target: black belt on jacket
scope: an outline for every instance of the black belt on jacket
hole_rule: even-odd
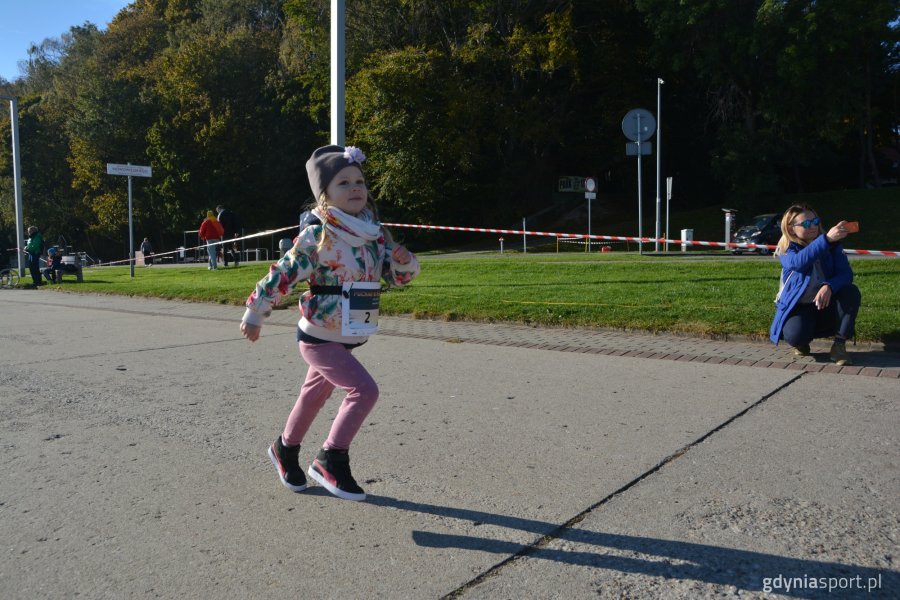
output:
[[[326,285],[311,285],[309,289],[312,295],[342,295],[342,286],[338,285],[334,285],[330,286]]]

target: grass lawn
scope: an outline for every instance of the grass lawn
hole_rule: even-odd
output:
[[[747,335],[765,339],[774,310],[773,302],[780,268],[776,259],[742,259],[723,254],[676,256],[639,255],[632,253],[587,254],[573,252],[557,254],[492,254],[421,256],[422,274],[406,289],[389,291],[382,298],[382,313],[435,319],[525,323],[543,326],[594,327],[664,331],[707,336]],[[211,272],[200,266],[137,268],[134,280],[129,275],[129,267],[85,268],[84,283],[66,283],[41,289],[142,296],[240,305],[267,270],[268,263],[244,263],[239,267]],[[856,325],[859,341],[900,342],[900,259],[860,259],[850,258],[864,302]],[[294,309],[296,292],[282,301],[282,307]]]

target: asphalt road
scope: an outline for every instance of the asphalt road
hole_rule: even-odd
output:
[[[0,349],[0,595],[4,598],[242,598],[306,596],[316,598],[708,598],[719,597],[894,598],[898,595],[900,361],[881,347],[850,348],[859,367],[831,374],[822,355],[798,361],[766,344],[589,331],[383,319],[382,332],[356,352],[379,382],[382,397],[351,448],[353,472],[370,497],[364,504],[338,500],[317,486],[297,495],[282,487],[265,453],[293,403],[306,371],[295,346],[295,311],[276,311],[256,345],[239,338],[237,307],[38,291],[0,290],[4,319]],[[341,400],[336,393],[317,420],[301,450],[301,461],[311,461]]]

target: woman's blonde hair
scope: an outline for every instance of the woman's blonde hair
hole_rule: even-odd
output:
[[[788,247],[791,242],[806,246],[806,242],[794,234],[792,225],[796,217],[802,215],[807,212],[811,212],[818,218],[818,213],[811,207],[805,204],[797,204],[788,208],[783,215],[780,224],[782,235],[776,247],[774,256],[778,256],[784,254]],[[823,228],[820,223],[820,230]]]

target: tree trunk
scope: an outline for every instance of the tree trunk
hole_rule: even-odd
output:
[[[880,188],[881,184],[880,174],[878,168],[874,153],[873,142],[874,133],[873,130],[871,97],[871,62],[867,57],[866,65],[865,104],[865,129],[867,133],[865,137],[865,153],[870,165],[875,187]]]
[[[866,172],[865,168],[866,154],[865,150],[866,144],[864,127],[860,127],[859,132],[859,155],[858,166],[859,188],[864,190],[866,187],[866,178],[865,176]]]

